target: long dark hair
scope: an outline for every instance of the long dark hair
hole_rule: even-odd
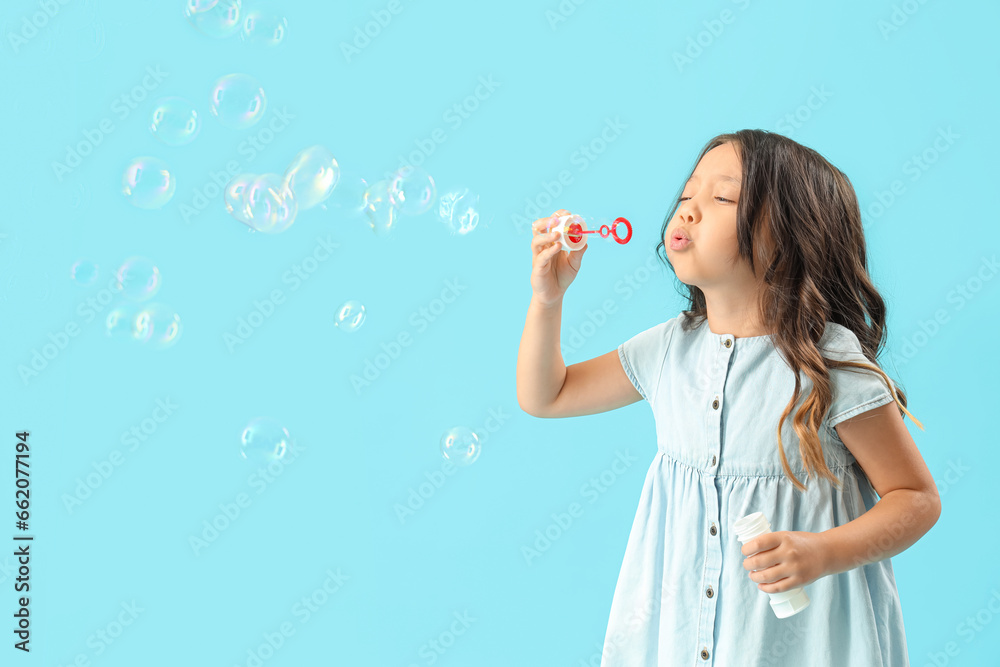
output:
[[[807,490],[790,469],[782,444],[781,427],[801,395],[800,370],[812,381],[812,390],[791,421],[799,440],[799,451],[809,479],[815,474],[842,486],[825,463],[818,433],[832,402],[830,369],[849,367],[869,370],[879,374],[895,398],[901,417],[905,413],[923,430],[922,424],[906,409],[907,398],[901,388],[894,390],[875,360],[885,340],[886,305],[867,274],[866,247],[859,205],[849,178],[818,153],[782,135],[762,130],[742,130],[713,137],[702,149],[689,175],[708,151],[731,142],[742,162],[742,184],[737,210],[737,236],[739,256],[748,262],[754,275],[758,275],[757,266],[766,267],[757,286],[760,294],[759,311],[777,349],[795,374],[795,390],[777,425],[778,448],[783,469],[798,490]],[[854,332],[870,365],[824,358],[817,345],[829,320]],[[689,308],[683,312],[682,326],[686,332],[701,325],[707,317],[705,294],[696,286],[683,284]],[[678,207],[683,185],[663,223],[656,254],[674,271],[665,254],[664,236]]]

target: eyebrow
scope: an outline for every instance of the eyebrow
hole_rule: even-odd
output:
[[[738,185],[741,185],[739,180],[728,175],[722,174],[715,175],[717,180],[728,181],[732,182]],[[693,175],[689,178],[688,182],[699,179],[698,175]]]

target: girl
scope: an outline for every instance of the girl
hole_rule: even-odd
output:
[[[885,335],[886,306],[869,277],[859,204],[848,178],[818,153],[783,136],[759,130],[744,130],[711,139],[665,220],[657,250],[687,290],[688,310],[625,341],[614,352],[565,368],[559,346],[562,296],[578,271],[587,248],[564,255],[547,218],[535,221],[531,301],[518,356],[517,389],[521,409],[537,417],[564,417],[598,413],[646,399],[654,413],[658,449],[646,476],[613,598],[601,667],[701,665],[752,667],[759,665],[901,667],[908,665],[903,619],[890,560],[934,526],[941,509],[936,486],[903,422],[907,402],[904,394],[874,362]],[[812,603],[791,617],[777,619],[766,595],[805,586]],[[731,526],[751,512],[764,512],[774,531],[741,544]]]

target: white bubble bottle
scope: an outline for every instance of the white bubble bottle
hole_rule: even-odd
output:
[[[778,618],[787,618],[806,608],[810,604],[810,599],[802,587],[797,587],[787,591],[775,593],[768,593],[772,610]],[[771,527],[767,519],[762,512],[754,512],[736,521],[733,526],[737,539],[744,544],[750,540],[764,534],[771,532]]]
[[[633,234],[630,222],[624,217],[617,218],[610,224],[603,224],[597,229],[588,230],[587,221],[581,216],[576,213],[557,217],[555,223],[545,229],[549,232],[555,231],[560,233],[559,237],[563,250],[569,252],[579,250],[587,244],[587,234],[599,233],[603,238],[613,237],[617,243],[624,244],[628,242]],[[619,236],[619,226],[625,226],[624,236]]]

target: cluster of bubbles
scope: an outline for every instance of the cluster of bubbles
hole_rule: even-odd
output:
[[[397,170],[390,179],[379,181],[370,186],[364,191],[363,208],[372,229],[379,237],[390,234],[399,215],[412,216],[422,215],[436,207],[435,214],[453,235],[465,235],[474,230],[479,222],[479,197],[467,188],[456,188],[438,195],[435,180],[420,167],[407,165]]]
[[[287,19],[281,14],[276,5],[270,2],[255,2],[245,7],[241,0],[187,0],[184,13],[190,24],[203,34],[216,39],[224,39],[239,34],[241,40],[246,43],[272,47],[281,44],[287,31]]]
[[[133,257],[128,259],[115,271],[114,282],[115,290],[126,300],[110,311],[105,321],[106,334],[114,338],[138,342],[157,349],[167,348],[175,344],[181,332],[181,320],[175,310],[163,303],[149,301],[160,289],[161,277],[158,267],[150,260],[144,257]],[[98,267],[94,262],[84,259],[76,262],[71,269],[71,278],[80,286],[92,285],[98,274]]]
[[[243,130],[254,125],[262,118],[267,106],[267,99],[263,88],[255,78],[246,74],[235,73],[220,77],[213,85],[209,97],[209,111],[223,126],[236,130]],[[176,178],[167,164],[157,157],[142,156],[133,159],[127,164],[122,177],[122,191],[127,201],[138,208],[149,210],[161,209],[172,197],[176,189]],[[201,116],[191,101],[182,97],[172,96],[159,99],[154,107],[148,127],[153,136],[167,146],[176,147],[188,145],[196,139],[201,129]],[[208,15],[216,11],[220,3],[209,3],[193,0],[188,6],[198,5]]]
[[[316,206],[328,199],[336,187],[340,177],[339,165],[332,153],[325,146],[315,145],[299,152],[293,159],[283,174],[268,173],[262,175],[247,173],[237,175],[226,186],[224,197],[226,209],[233,218],[246,225],[252,230],[268,233],[279,233],[288,229],[295,220],[298,212]]]

